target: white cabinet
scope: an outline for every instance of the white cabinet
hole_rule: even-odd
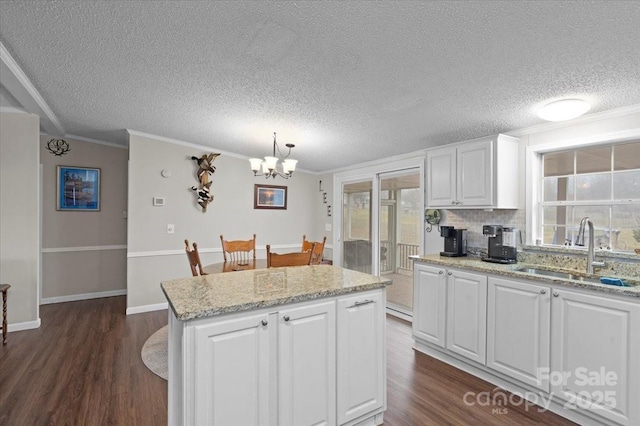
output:
[[[278,374],[279,418],[278,425],[335,425],[336,405],[335,393],[336,361],[335,301],[282,310],[278,314]]]
[[[486,358],[486,314],[487,292],[487,276],[416,263],[414,267],[414,303],[412,331],[414,338],[442,348],[484,365]]]
[[[414,268],[414,290],[415,294],[413,334],[416,349],[448,362],[497,385],[524,394],[536,389],[543,403],[553,402],[554,411],[575,421],[588,424],[640,425],[640,303],[638,299],[603,295],[579,289],[568,290],[555,284],[544,284],[531,280],[515,280],[500,276],[465,272],[444,266],[415,263]]]
[[[385,362],[385,324],[384,320],[385,302],[384,294],[380,292],[364,293],[339,299],[337,305],[337,319],[339,326],[337,333],[337,402],[338,424],[343,424],[357,419],[375,410],[385,409],[385,383],[386,379]]]
[[[199,377],[194,382],[193,395],[193,410],[186,409],[184,414],[189,418],[186,424],[209,425],[229,425],[233,424],[252,425],[264,425],[269,423],[269,370],[270,366],[269,347],[269,315],[263,314],[209,324],[200,324],[194,328],[194,371]]]
[[[550,315],[550,302],[551,292],[550,287],[499,278],[488,277],[487,329],[487,366],[497,371],[549,393],[548,375],[542,374],[549,371]]]
[[[414,265],[414,306],[412,326],[414,336],[418,337],[428,342],[443,348],[445,347],[446,297],[447,283],[446,268],[430,266],[416,262]]]
[[[552,311],[551,369],[557,377],[551,380],[551,390],[553,394],[566,400],[567,408],[586,408],[611,421],[624,425],[640,425],[640,308],[640,304],[561,290],[553,290]],[[565,379],[559,378],[561,373]]]
[[[518,139],[503,135],[498,135],[494,137],[427,150],[427,206],[452,209],[469,208],[518,208]]]
[[[346,295],[252,311],[228,314],[187,321],[178,321],[173,313],[169,312],[169,425],[263,425],[280,426],[382,424],[386,401],[385,289],[381,288]]]
[[[487,276],[454,270],[448,270],[447,277],[446,349],[471,360],[484,365],[486,360],[486,330],[487,296]]]

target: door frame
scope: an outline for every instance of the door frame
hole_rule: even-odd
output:
[[[372,184],[371,204],[372,208],[371,217],[372,261],[372,275],[379,275],[379,251],[380,247],[379,234],[379,188],[380,182],[379,175],[387,173],[397,172],[401,173],[405,170],[418,168],[421,177],[420,182],[420,192],[422,196],[422,206],[424,211],[425,199],[425,162],[426,156],[423,152],[418,155],[413,155],[382,162],[371,163],[333,174],[334,211],[333,220],[333,265],[342,266],[343,252],[342,230],[343,216],[343,185],[360,181],[371,180]],[[424,251],[424,232],[420,233],[420,251]]]

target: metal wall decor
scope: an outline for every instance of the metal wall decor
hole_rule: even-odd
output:
[[[214,173],[216,169],[212,164],[215,159],[221,154],[217,153],[212,153],[210,154],[205,154],[198,158],[192,155],[191,159],[197,163],[198,167],[196,174],[196,176],[199,182],[199,186],[192,186],[191,190],[197,193],[197,203],[201,206],[203,213],[206,212],[207,206],[213,200],[214,196],[210,192],[210,188],[212,183],[208,178]]]
[[[46,146],[47,150],[56,156],[60,156],[64,155],[70,151],[70,146],[65,140],[52,138],[47,142]]]

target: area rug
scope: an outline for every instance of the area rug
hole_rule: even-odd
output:
[[[164,326],[149,337],[143,346],[141,352],[141,357],[146,367],[150,369],[155,374],[166,380],[168,379],[168,326]]]

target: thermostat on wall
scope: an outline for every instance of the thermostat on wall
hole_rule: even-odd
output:
[[[153,205],[156,206],[164,206],[165,204],[165,198],[163,197],[153,197]]]

